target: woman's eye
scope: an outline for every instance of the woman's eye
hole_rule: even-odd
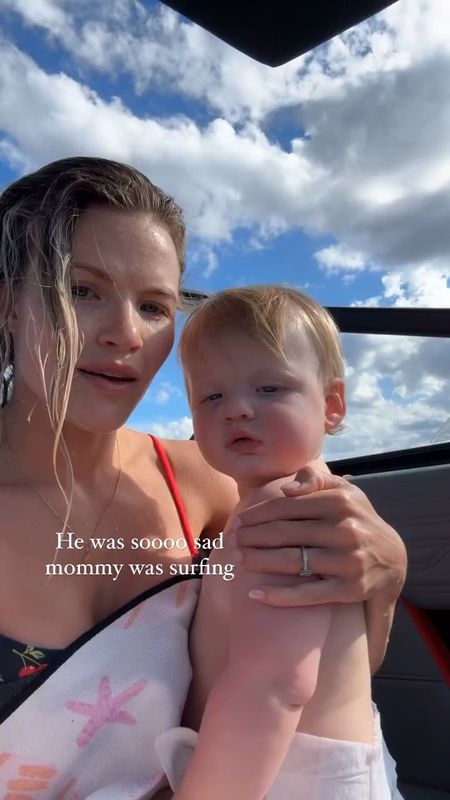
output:
[[[142,307],[145,313],[148,313],[154,316],[160,317],[161,316],[168,316],[168,313],[166,309],[157,304],[151,303],[145,303]]]
[[[89,292],[94,292],[91,288],[85,285],[76,283],[72,284],[71,291],[73,299],[85,299],[89,296]]]
[[[279,389],[279,387],[271,386],[261,386],[260,388],[259,386],[259,391],[261,391],[264,393],[274,393],[278,391]]]

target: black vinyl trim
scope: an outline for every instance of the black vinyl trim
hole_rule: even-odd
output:
[[[443,338],[450,337],[450,309],[444,308],[382,308],[360,307],[332,307],[328,306],[327,309],[331,314],[342,333],[418,336]],[[180,293],[187,302],[188,308],[193,308],[211,295],[199,291],[186,289]]]
[[[361,333],[434,337],[450,337],[450,309],[428,308],[403,308],[327,307],[342,332],[351,333]]]
[[[401,470],[413,469],[446,464],[450,464],[450,442],[429,445],[370,455],[338,460],[332,460],[327,462],[329,469],[336,475],[350,474],[354,476]]]
[[[280,0],[276,3],[256,3],[252,0],[228,0],[224,2],[208,0],[165,0],[164,4],[198,24],[232,46],[251,57],[270,66],[278,66],[302,54],[389,6],[395,0]]]

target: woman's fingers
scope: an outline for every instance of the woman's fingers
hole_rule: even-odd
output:
[[[329,490],[339,488],[343,485],[344,481],[341,477],[333,475],[331,473],[314,469],[310,467],[304,467],[298,471],[294,480],[281,487],[286,496],[302,496],[316,491]]]
[[[298,585],[287,587],[269,586],[262,583],[249,594],[254,600],[275,607],[292,607],[309,606],[327,603],[336,603],[357,602],[364,599],[363,592],[359,597],[359,592],[355,590],[355,584],[350,584],[335,577],[326,578],[315,582],[301,582],[300,576]],[[256,596],[255,591],[264,593],[260,598]]]
[[[274,556],[272,551],[287,548],[299,551],[302,546],[310,548],[313,573],[325,579],[308,584],[299,577],[299,587],[267,587],[267,603],[271,605],[290,606],[327,602],[353,602],[365,600],[385,589],[394,597],[398,595],[404,582],[406,570],[406,552],[400,537],[377,515],[368,499],[358,487],[339,477],[323,475],[322,489],[311,491],[313,483],[307,479],[307,493],[268,500],[240,512],[240,524],[235,527],[235,541],[244,555],[245,566],[264,577],[265,571],[284,574],[293,574],[295,553]],[[246,551],[252,548],[261,550],[259,554],[252,553],[253,564],[246,564]]]
[[[240,549],[241,558],[240,563],[249,571],[261,573],[261,582],[264,574],[299,575],[299,581],[301,581],[300,571],[303,567],[303,556],[301,547],[284,547],[280,548],[250,548]],[[357,580],[363,577],[366,565],[364,552],[356,550],[343,553],[340,549],[313,547],[307,547],[308,565],[314,575],[322,577],[333,576],[349,580]]]
[[[298,521],[294,520],[276,520],[278,521],[264,523],[250,527],[243,527],[237,530],[233,538],[238,546],[244,549],[250,548],[260,548],[264,549],[288,547],[296,547],[339,548],[341,551],[359,547],[358,537],[351,523],[332,526],[319,520]]]
[[[360,499],[361,492],[357,487],[343,481],[339,488],[329,489],[315,492],[300,496],[281,497],[264,501],[254,506],[249,507],[239,512],[239,519],[234,521],[235,526],[248,527],[278,520],[313,520],[322,519],[333,520],[348,516],[354,509]]]

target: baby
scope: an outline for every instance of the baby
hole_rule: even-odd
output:
[[[224,745],[232,755],[233,771],[224,766],[216,781],[226,780],[229,794],[252,800],[260,798],[324,800],[384,800],[391,797],[384,775],[380,743],[374,724],[365,618],[362,604],[288,608],[266,607],[251,595],[251,590],[261,583],[261,573],[253,573],[240,563],[233,523],[241,509],[281,494],[281,489],[301,467],[320,456],[324,435],[338,431],[345,414],[344,372],[339,333],[327,311],[306,295],[289,287],[268,285],[223,290],[207,299],[188,319],[179,344],[196,439],[204,458],[217,470],[230,476],[237,482],[240,500],[224,531],[224,548],[211,552],[210,563],[236,563],[235,578],[230,582],[210,573],[203,578],[199,604],[191,632],[190,647],[194,663],[208,658],[200,643],[209,642],[212,667],[208,676],[210,690],[226,666],[226,675],[239,675],[240,684],[248,687],[240,708],[221,723]],[[309,567],[315,550],[295,548],[283,576],[264,576],[264,583],[290,584],[315,579]],[[312,518],[311,527],[320,547],[320,529]],[[283,781],[283,770],[290,759],[290,778]],[[211,716],[202,725],[210,725],[210,736],[215,735]],[[232,725],[239,725],[240,735],[233,737]]]

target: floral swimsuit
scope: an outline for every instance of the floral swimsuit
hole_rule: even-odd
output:
[[[31,676],[44,670],[53,659],[62,650],[37,647],[31,644],[24,644],[15,640],[0,634],[0,683],[7,683]]]

